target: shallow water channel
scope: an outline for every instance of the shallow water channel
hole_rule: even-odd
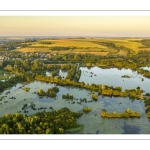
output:
[[[6,90],[1,93],[0,97],[4,96],[1,102],[0,100],[0,116],[3,116],[4,114],[15,113],[19,112],[25,114],[22,108],[27,103],[26,111],[29,111],[26,114],[30,115],[42,110],[49,111],[66,107],[68,107],[71,111],[75,111],[82,112],[83,108],[88,106],[92,109],[90,113],[86,114],[77,119],[77,123],[84,125],[84,130],[76,132],[79,134],[150,134],[150,123],[145,114],[145,107],[143,101],[139,100],[130,100],[129,98],[105,97],[99,96],[98,101],[92,101],[91,95],[91,91],[83,89],[71,87],[63,87],[59,86],[59,91],[56,98],[50,98],[44,97],[40,98],[36,93],[41,88],[45,90],[45,91],[49,88],[56,86],[54,84],[37,81],[32,82],[20,83],[15,86],[13,86],[10,90]],[[96,67],[90,69],[82,67],[82,74],[80,80],[86,83],[90,83],[103,84],[115,86],[121,86],[125,89],[135,88],[139,86],[147,92],[149,92],[148,86],[150,82],[149,79],[143,77],[143,76],[129,70],[124,70],[126,69],[119,70],[115,68],[109,69],[103,69]],[[100,114],[103,108],[110,112],[124,112],[127,108],[141,113],[141,118],[115,119],[102,118]],[[62,99],[62,94],[66,94],[70,93],[74,95],[74,100],[68,100]],[[29,92],[24,91],[22,87],[28,87],[30,88]],[[122,78],[121,75],[128,75],[132,78]],[[36,110],[33,110],[31,106],[32,104],[36,104],[35,105]],[[87,102],[81,100],[85,98]],[[141,78],[144,78],[144,81],[141,81]],[[92,77],[90,72],[93,72]]]

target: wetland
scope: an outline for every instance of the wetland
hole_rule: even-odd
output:
[[[122,134],[131,133],[127,127],[131,128],[134,126],[136,126],[133,133],[137,133],[141,134],[150,133],[149,124],[150,124],[149,120],[146,116],[144,101],[140,99],[134,99],[127,97],[119,97],[111,96],[99,95],[96,101],[93,100],[91,95],[92,91],[90,90],[72,86],[61,86],[54,83],[50,83],[41,81],[31,81],[29,82],[24,82],[18,83],[12,87],[8,90],[4,90],[1,94],[0,117],[6,114],[18,113],[32,115],[38,112],[44,111],[48,112],[49,111],[58,110],[66,107],[75,112],[83,112],[83,108],[89,107],[91,109],[89,113],[84,113],[77,121],[78,124],[81,124],[85,127],[78,133],[85,134]],[[145,93],[149,92],[150,80],[146,78],[136,72],[129,69],[122,69],[120,70],[116,68],[105,69],[98,67],[92,67],[88,69],[87,67],[80,67],[81,71],[81,76],[79,82],[83,82],[86,84],[103,84],[114,87],[121,86],[122,90],[129,89],[135,89],[139,86]],[[115,112],[124,112],[128,108],[141,113],[140,118],[105,118],[101,116],[102,109],[104,109],[111,113]],[[54,97],[42,96],[38,96],[38,92],[41,88],[46,92],[49,88],[53,88],[57,86],[59,90]],[[69,93],[74,96],[70,99],[64,98],[61,96],[66,94]],[[121,78],[125,74],[130,75],[132,78]],[[144,82],[140,79],[144,77]],[[29,89],[25,91],[23,88]],[[94,93],[98,95],[98,91]]]
[[[105,50],[101,49],[100,54],[107,51],[107,55],[96,55],[93,53],[85,53],[92,47],[70,47],[58,46],[50,47],[55,43],[60,42],[61,40],[45,43],[45,40],[41,43],[42,40],[28,40],[30,44],[25,45],[29,48],[32,48],[32,44],[38,48],[38,42],[42,44],[50,45],[48,51],[44,51],[22,52],[21,49],[15,50],[9,50],[1,49],[0,54],[7,58],[1,61],[0,62],[0,134],[86,134],[150,134],[150,87],[149,89],[150,81],[150,58],[149,60],[150,52],[143,50],[135,51],[129,48],[112,44],[108,40],[96,39],[80,39],[80,43],[86,40],[90,43],[96,44],[102,48],[106,47]],[[98,51],[100,47],[94,47],[94,50]],[[78,49],[83,50],[84,54],[77,51]],[[120,55],[124,50],[126,55]],[[74,42],[79,41],[77,38]],[[133,44],[131,40],[129,44]]]

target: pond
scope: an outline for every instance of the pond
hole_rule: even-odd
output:
[[[20,83],[15,86],[13,86],[10,90],[6,90],[1,93],[0,97],[3,97],[2,101],[0,101],[0,116],[3,116],[4,114],[15,113],[19,112],[20,113],[30,115],[43,110],[48,111],[59,109],[64,107],[68,107],[72,111],[82,112],[82,109],[89,106],[91,108],[91,112],[87,114],[83,114],[76,122],[84,125],[84,129],[76,133],[80,134],[133,134],[149,134],[150,130],[149,126],[150,124],[149,120],[145,116],[145,109],[143,101],[137,100],[132,101],[127,98],[105,97],[99,96],[97,101],[92,101],[91,96],[91,92],[87,90],[78,88],[70,87],[64,87],[58,86],[59,90],[56,98],[51,98],[43,97],[41,98],[36,94],[38,90],[42,88],[46,91],[47,89],[55,86],[55,84],[48,83],[37,81],[32,82],[28,82]],[[120,112],[124,112],[128,108],[141,113],[141,118],[115,119],[102,118],[100,114],[103,108],[109,112],[113,112],[115,111]],[[62,99],[62,94],[66,94],[70,93],[74,95],[74,99],[70,100]],[[25,87],[30,87],[29,93],[22,89]],[[33,110],[31,105],[34,104],[36,110]],[[23,109],[23,106],[26,104],[28,105]],[[83,101],[84,98],[87,101]],[[29,112],[27,114],[25,110]]]
[[[67,76],[67,72],[60,69],[59,72],[59,76],[62,76],[60,77],[65,78]],[[46,76],[50,76],[52,72],[53,71],[46,71]]]
[[[81,71],[81,76],[79,82],[85,82],[87,85],[87,83],[92,84],[92,83],[97,84],[104,84],[110,86],[114,86],[114,87],[118,86],[122,86],[122,90],[126,89],[130,89],[137,88],[138,86],[146,92],[150,92],[149,86],[150,84],[150,80],[142,75],[137,73],[137,71],[133,71],[130,69],[122,69],[120,70],[116,68],[104,69],[97,67],[93,67],[89,69],[86,67],[80,67]],[[131,78],[123,78],[124,75],[127,75]],[[142,81],[142,79],[143,77],[144,81]]]

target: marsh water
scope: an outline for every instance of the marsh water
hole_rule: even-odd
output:
[[[4,114],[17,113],[17,112],[25,114],[22,108],[27,103],[26,111],[28,111],[27,116],[43,110],[48,111],[59,109],[64,107],[68,107],[72,111],[83,112],[82,109],[88,106],[91,108],[91,112],[87,114],[83,114],[78,120],[77,118],[77,123],[84,125],[84,129],[75,133],[82,134],[150,134],[150,123],[149,119],[145,115],[145,107],[143,101],[139,100],[130,100],[129,98],[115,97],[105,97],[99,96],[97,101],[92,101],[91,95],[91,91],[83,89],[72,87],[63,87],[59,86],[59,91],[56,98],[52,98],[44,97],[41,98],[36,94],[38,90],[42,88],[42,89],[47,90],[47,89],[55,86],[55,84],[47,83],[38,81],[29,82],[19,83],[15,86],[13,86],[10,90],[6,90],[1,93],[0,97],[3,97],[2,101],[0,101],[0,116],[3,116]],[[117,68],[105,69],[100,68],[96,67],[93,67],[89,69],[85,67],[81,67],[82,75],[81,73],[80,82],[84,81],[86,83],[93,84],[91,83],[100,84],[104,84],[112,86],[122,86],[123,91],[125,89],[137,88],[138,86],[146,92],[150,92],[148,85],[150,85],[150,79],[146,78],[136,72],[134,72],[129,69],[124,69],[118,70]],[[103,108],[110,112],[124,112],[127,108],[141,113],[141,118],[129,118],[125,119],[123,118],[112,118],[110,119],[106,118],[102,118],[100,114]],[[70,100],[62,99],[62,94],[67,94],[65,93],[70,93],[74,95],[74,99]],[[28,87],[30,88],[29,92],[24,91],[22,87]],[[36,111],[31,108],[31,104],[35,104]],[[131,78],[122,78],[123,75],[129,75]],[[66,75],[65,71],[62,75]],[[144,82],[140,79],[144,78]],[[86,99],[86,102],[81,100]]]

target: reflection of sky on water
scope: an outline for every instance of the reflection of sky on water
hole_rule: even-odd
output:
[[[141,67],[142,69],[150,71],[150,67]]]
[[[136,72],[137,71],[133,72],[132,70],[128,69],[122,69],[120,70],[116,68],[104,69],[97,67],[93,67],[90,69],[89,69],[86,67],[82,67],[80,68],[82,72],[82,73],[79,81],[82,82],[82,81],[86,83],[93,84],[91,83],[99,84],[103,84],[116,87],[117,86],[122,86],[122,90],[127,89],[137,88],[139,85],[144,91],[149,92],[150,92],[149,88],[150,82],[150,80],[149,79],[144,77]],[[128,75],[131,77],[129,78],[122,78],[123,75]],[[144,78],[144,81],[140,80],[143,78]]]
[[[60,69],[59,72],[59,76],[62,76],[60,77],[65,78],[67,76],[67,72]],[[46,76],[50,76],[52,72],[53,71],[47,71],[46,74]]]

